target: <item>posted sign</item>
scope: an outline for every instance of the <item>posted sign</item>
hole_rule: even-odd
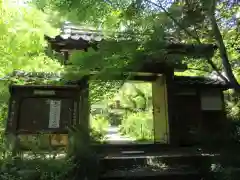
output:
[[[48,128],[59,128],[60,126],[60,122],[61,106],[61,100],[50,100],[49,106],[50,104],[49,115],[49,123]]]

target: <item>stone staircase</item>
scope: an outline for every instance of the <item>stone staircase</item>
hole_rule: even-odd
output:
[[[121,179],[162,179],[160,180],[167,179],[172,180],[176,179],[179,180],[183,179],[185,180],[189,179],[194,180],[213,179],[213,174],[209,173],[207,167],[210,167],[211,161],[212,156],[208,154],[195,153],[189,152],[158,152],[152,153],[140,151],[123,151],[117,154],[117,153],[102,157],[100,164],[101,169],[100,172],[100,179],[104,180],[110,179],[108,180]]]

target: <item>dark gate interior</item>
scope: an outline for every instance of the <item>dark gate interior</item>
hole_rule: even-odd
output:
[[[198,135],[200,130],[201,114],[201,106],[200,101],[197,95],[193,93],[194,94],[175,94],[174,97],[174,118],[172,124],[172,130],[175,143],[176,142],[180,145],[193,145],[198,143]]]

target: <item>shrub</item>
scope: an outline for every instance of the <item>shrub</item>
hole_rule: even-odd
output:
[[[101,115],[95,115],[90,117],[90,121],[92,132],[92,136],[94,137],[98,136],[100,139],[98,140],[103,140],[105,135],[106,135],[108,126],[109,126],[109,122],[107,118],[105,116]]]
[[[32,157],[25,158],[19,154],[15,157],[9,156],[5,158],[0,161],[0,179],[6,180],[11,179],[13,180],[18,179],[26,180],[31,179],[48,180],[52,179],[57,180],[63,180],[67,179],[71,180],[84,179],[96,179],[98,176],[98,158],[96,154],[90,145],[90,141],[96,141],[96,139],[90,136],[90,140],[88,142],[89,136],[88,131],[83,127],[79,126],[73,127],[69,130],[69,134],[70,138],[69,145],[67,149],[67,156],[60,158],[56,158],[49,155],[53,155],[49,152],[45,153],[40,151]]]
[[[132,113],[129,115],[123,118],[121,128],[120,126],[121,131],[123,134],[131,137],[137,140],[152,140],[153,138],[153,121],[152,114],[149,110],[149,112],[144,112]]]

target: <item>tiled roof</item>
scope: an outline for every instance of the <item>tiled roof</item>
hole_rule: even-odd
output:
[[[50,37],[46,35],[44,37],[51,45],[53,49],[54,50],[58,52],[72,50],[83,50],[87,51],[87,49],[91,47],[97,50],[96,43],[97,43],[103,39],[103,34],[99,31],[81,26],[75,26],[70,23],[66,22],[68,23],[63,24],[60,34],[54,37]]]
[[[174,79],[174,83],[178,85],[189,86],[198,86],[207,87],[211,86],[214,87],[223,88],[227,89],[232,87],[231,86],[230,84],[225,82],[222,80],[212,78],[204,77],[200,77],[192,76],[194,77],[188,76],[175,76]]]
[[[102,40],[103,38],[103,34],[99,31],[88,29],[81,28],[81,27],[78,29],[75,28],[70,26],[71,27],[69,27],[63,31],[58,35],[57,36],[52,38],[45,35],[46,40],[51,41],[49,42],[61,43],[59,42],[63,43],[63,41],[76,41],[83,40],[89,42],[94,41],[98,42]]]
[[[61,33],[55,37],[53,37],[45,36],[45,38],[52,46],[54,50],[59,51],[64,51],[76,49],[77,50],[86,50],[91,47],[97,49],[96,47],[96,43],[98,44],[101,40],[106,40],[103,34],[104,33],[99,30],[95,30],[92,28],[88,28],[80,26],[76,26],[70,23],[65,23],[67,24],[63,25]],[[168,53],[169,54],[184,55],[188,56],[201,57],[205,58],[206,56],[211,57],[216,49],[218,47],[212,44],[200,44],[202,45],[192,44],[172,43],[168,42],[170,43],[160,48],[164,48]],[[127,35],[123,32],[116,32],[114,33],[123,38],[120,39],[124,39],[126,40]],[[112,37],[107,37],[112,39],[114,38]]]

